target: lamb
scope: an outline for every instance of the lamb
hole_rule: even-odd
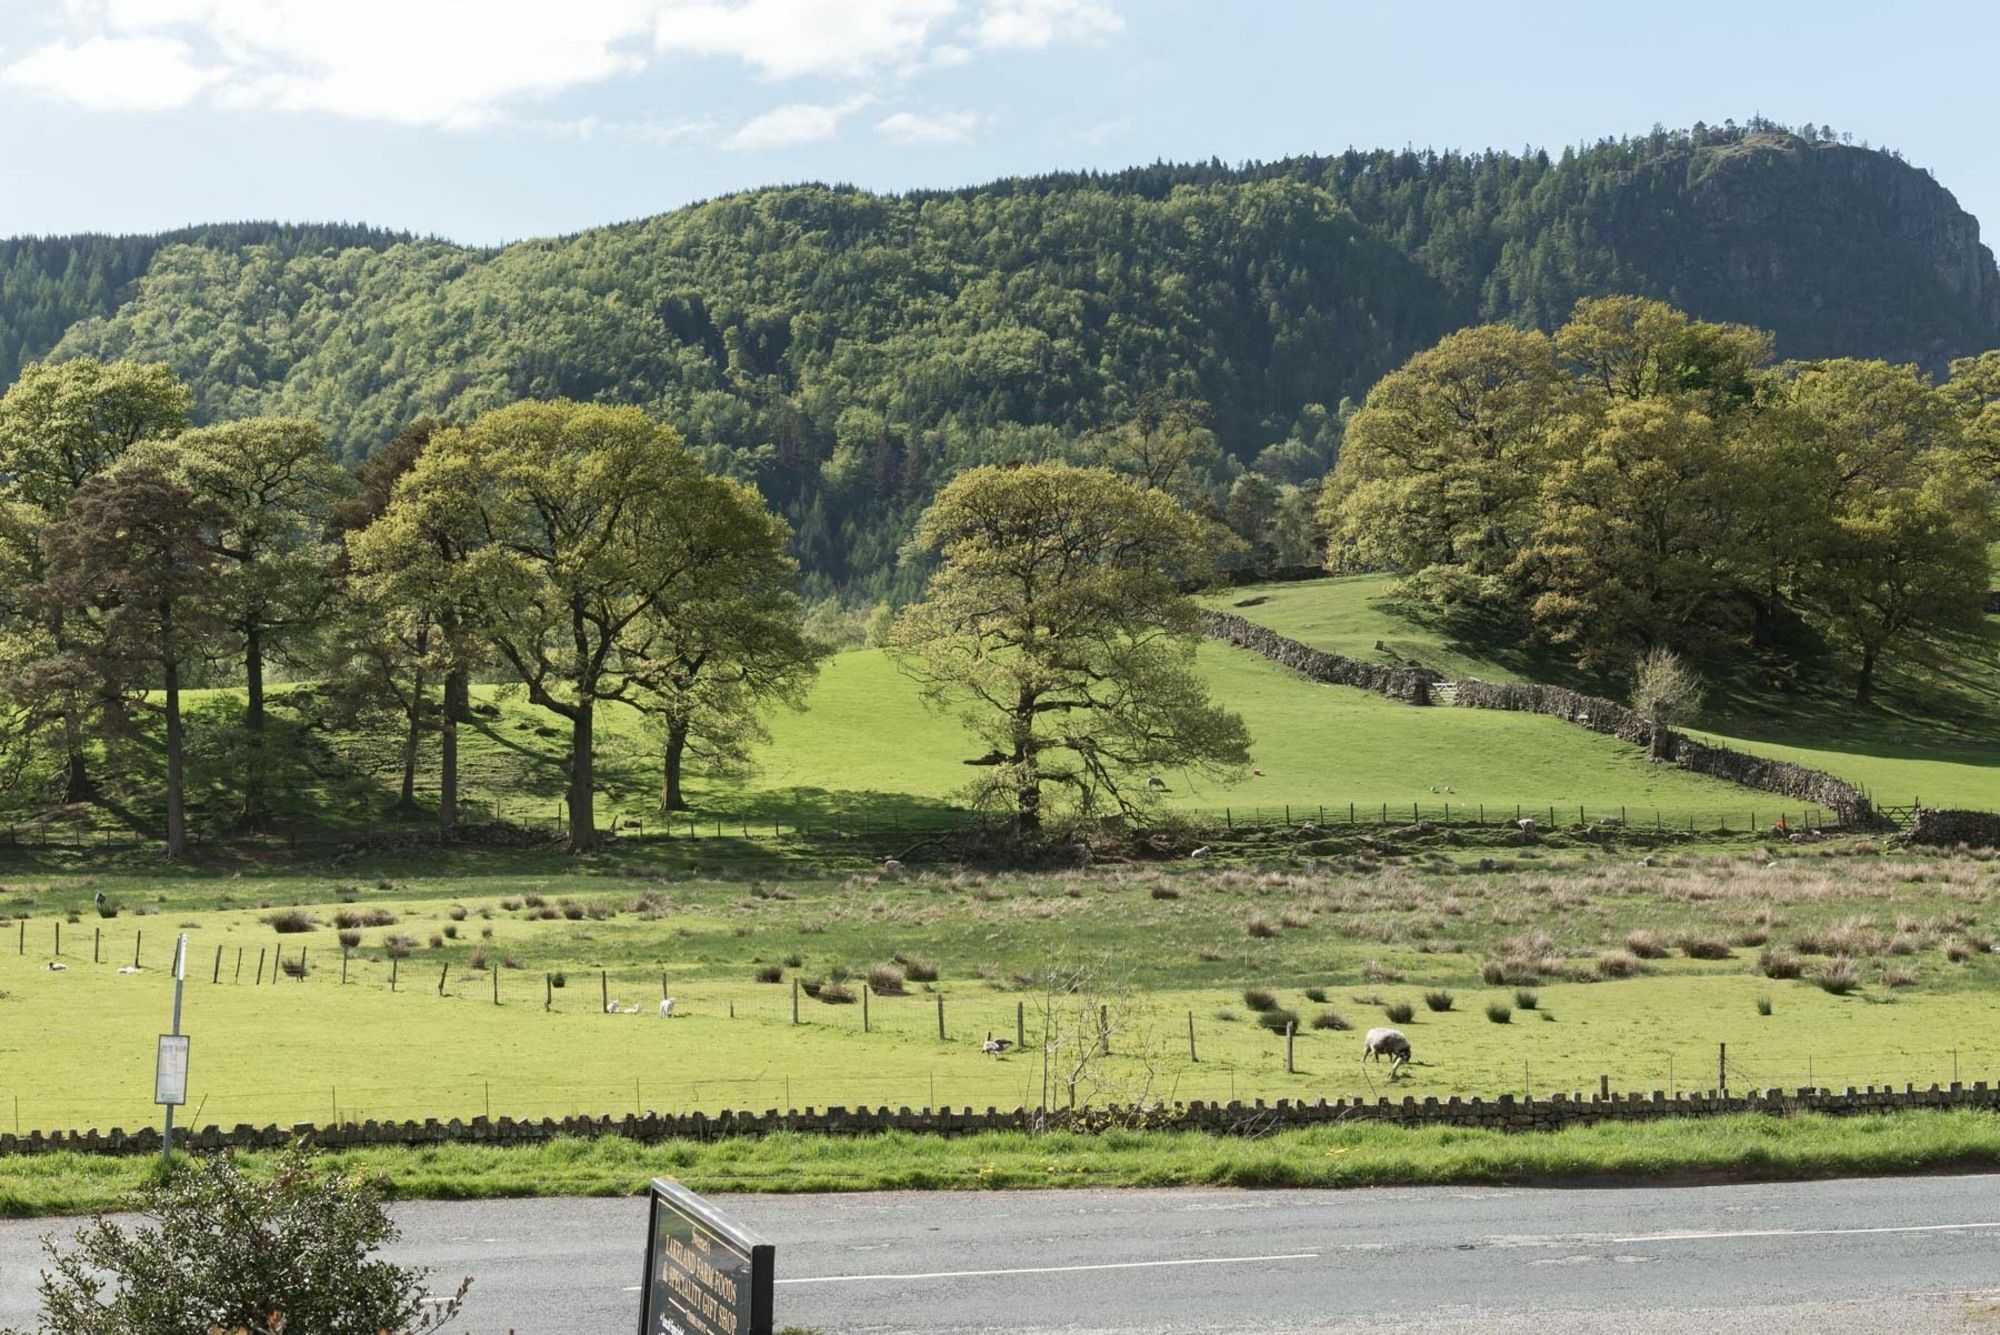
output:
[[[138,975],[142,970],[136,965],[127,965],[120,967],[116,972],[120,975]]]
[[[663,1019],[673,1019],[676,1002],[676,999],[668,996],[659,1003],[659,1016]]]
[[[995,1039],[990,1031],[982,1045],[982,1052],[989,1056],[1001,1056],[1013,1045],[1011,1040]]]
[[[60,972],[61,971],[67,971],[68,966],[60,962],[51,961],[47,963],[46,968],[50,971]]]
[[[1364,1037],[1364,1050],[1362,1061],[1377,1059],[1386,1054],[1390,1060],[1390,1078],[1394,1079],[1400,1069],[1409,1063],[1412,1051],[1410,1042],[1399,1029],[1378,1027],[1370,1029]]]
[[[1531,833],[1536,830],[1537,825],[1534,819],[1524,817],[1519,819],[1515,822],[1517,829],[1523,832]]]
[[[1192,858],[1199,859],[1210,857],[1213,851],[1211,847],[1207,845],[1197,847],[1188,855]]]
[[[618,1014],[622,1013],[619,999],[609,999],[606,1003],[604,1008],[605,1014]]]
[[[886,875],[895,876],[900,875],[903,870],[903,865],[901,861],[892,857],[885,860],[882,865],[882,870]]]

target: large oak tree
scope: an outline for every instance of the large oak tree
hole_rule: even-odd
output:
[[[961,474],[944,488],[919,521],[912,547],[941,561],[920,602],[904,610],[895,625],[891,644],[934,706],[955,710],[991,750],[971,763],[988,766],[987,777],[973,785],[977,801],[1009,807],[1024,832],[1042,828],[1047,786],[1064,790],[1078,812],[1133,808],[1144,789],[1134,777],[1172,768],[1223,774],[1248,762],[1248,734],[1240,717],[1212,703],[1193,666],[1199,612],[1182,590],[1213,575],[1215,528],[1163,492],[1144,488],[1109,471],[1053,463],[1022,467],[980,467]]]

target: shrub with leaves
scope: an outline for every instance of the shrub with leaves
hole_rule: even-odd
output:
[[[188,1335],[212,1331],[283,1331],[319,1335],[418,1335],[441,1330],[459,1315],[470,1278],[447,1300],[427,1297],[427,1271],[395,1265],[374,1255],[399,1235],[383,1206],[380,1181],[351,1172],[324,1169],[311,1151],[295,1148],[282,1156],[271,1176],[250,1177],[228,1155],[195,1162],[145,1190],[140,1206],[147,1222],[133,1228],[101,1217],[82,1228],[68,1249],[48,1242],[50,1264],[40,1283],[41,1335]]]

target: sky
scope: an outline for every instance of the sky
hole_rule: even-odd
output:
[[[482,245],[580,230],[759,185],[820,179],[887,191],[968,184],[1014,174],[1171,160],[1249,160],[1360,147],[1550,148],[1703,120],[1812,121],[1903,152],[2000,233],[2000,137],[1993,133],[2000,6],[1989,0],[1933,0],[1896,6],[1839,0],[1633,4],[1435,0],[1425,5],[1352,0],[131,0],[0,0],[0,233],[149,232],[197,222],[263,218],[365,222]]]

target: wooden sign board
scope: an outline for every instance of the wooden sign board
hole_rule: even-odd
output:
[[[729,1220],[695,1193],[670,1180],[656,1179],[651,1184],[646,1276],[641,1291],[642,1307],[640,1335],[772,1335],[775,1247],[752,1231]]]

